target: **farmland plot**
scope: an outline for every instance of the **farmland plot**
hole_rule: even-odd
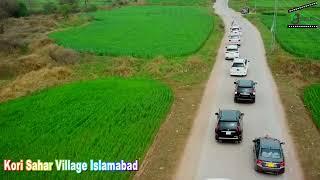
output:
[[[47,161],[53,161],[57,159],[69,159],[76,162],[85,161],[89,163],[89,159],[109,161],[133,161],[138,158],[141,164],[143,157],[161,123],[165,118],[173,99],[171,90],[167,86],[152,80],[124,79],[112,78],[90,81],[78,82],[38,92],[32,95],[0,104],[0,122],[1,126],[0,137],[0,142],[1,159],[10,159],[14,160],[27,159]],[[80,176],[74,172],[35,172],[5,173],[1,170],[1,175],[4,179],[41,177],[41,179],[56,179],[81,178],[86,179],[90,177],[112,179],[127,179],[131,174],[127,172],[84,172]]]
[[[307,0],[285,0],[283,1],[279,1],[277,8],[278,10],[276,30],[276,37],[277,41],[281,46],[286,51],[299,57],[308,58],[315,60],[320,60],[320,48],[316,48],[320,42],[320,29],[302,29],[304,28],[295,29],[287,28],[287,24],[292,24],[292,19],[293,13],[291,14],[288,13],[288,9],[305,4],[312,2]],[[270,30],[272,25],[273,20],[273,16],[275,1],[273,0],[255,0],[246,1],[247,3],[244,1],[230,0],[230,6],[239,11],[242,7],[247,6],[251,7],[250,8],[252,12],[256,6],[257,14],[249,15],[253,17],[257,16],[262,23]],[[299,24],[306,24],[319,25],[320,21],[320,9],[319,5],[313,7],[300,10],[299,12],[303,18]]]
[[[305,89],[304,94],[304,100],[306,105],[307,105],[311,112],[316,125],[320,128],[320,84],[314,84],[316,85],[312,85]]]
[[[171,6],[131,6],[117,9],[110,11],[99,11],[93,14],[96,20],[86,26],[72,28],[62,31],[55,32],[49,35],[57,44],[83,52],[90,52],[101,55],[105,55],[120,56],[124,55],[147,58],[162,55],[168,57],[188,55],[197,51],[204,44],[212,30],[213,26],[213,17],[208,9],[199,7]]]

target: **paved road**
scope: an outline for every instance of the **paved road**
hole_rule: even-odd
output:
[[[228,1],[224,0],[218,0],[214,6],[217,14],[220,15],[228,30],[233,18],[239,23],[243,30],[243,42],[240,51],[240,56],[251,60],[247,78],[258,82],[257,87],[256,104],[235,104],[233,101],[234,86],[233,82],[238,78],[228,76],[231,62],[224,60],[224,53],[226,40],[225,36],[219,51],[216,62],[210,77],[196,118],[182,159],[174,179],[183,180],[194,179],[198,180],[214,178],[228,178],[234,180],[303,180],[301,169],[296,159],[293,145],[288,133],[284,111],[280,101],[276,86],[266,61],[264,46],[260,34],[256,28],[239,14],[228,8]],[[252,139],[266,134],[279,138],[287,143],[284,147],[287,167],[285,174],[278,176],[260,174],[255,172],[253,168],[252,144]],[[240,144],[221,144],[214,141],[214,128],[216,124],[216,118],[214,114],[219,108],[225,108],[238,109],[245,113],[244,120],[244,141]]]

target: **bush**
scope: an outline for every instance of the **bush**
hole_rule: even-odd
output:
[[[66,4],[72,5],[73,4],[78,4],[79,2],[79,0],[59,0],[59,2],[61,5]]]
[[[65,4],[64,4],[60,6],[59,11],[65,18],[68,17],[71,12],[72,8],[71,5]]]
[[[127,0],[113,0],[112,2],[112,6],[121,6],[126,5],[130,2]]]
[[[97,11],[97,6],[92,4],[89,4],[88,6],[84,8],[85,13],[86,12],[90,12]]]
[[[28,16],[29,14],[29,12],[26,5],[24,4],[26,3],[20,2],[19,1],[18,6],[16,12],[12,15],[15,17],[21,17]]]
[[[54,13],[57,11],[57,7],[55,3],[51,2],[48,2],[43,5],[43,10],[45,14],[49,14]]]

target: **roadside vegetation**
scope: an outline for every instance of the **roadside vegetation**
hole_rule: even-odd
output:
[[[81,1],[47,1],[40,5],[27,4],[34,1],[21,0],[27,7],[29,14],[25,17],[16,18],[10,15],[2,19],[4,31],[0,36],[0,121],[4,129],[0,134],[2,141],[1,151],[6,158],[19,159],[27,158],[51,161],[57,158],[85,161],[91,158],[105,160],[123,160],[132,161],[139,158],[140,170],[138,174],[130,173],[91,174],[86,172],[80,177],[101,177],[125,179],[136,177],[140,179],[150,179],[154,177],[170,180],[178,163],[192,125],[195,113],[221,41],[224,30],[221,20],[213,13],[209,2],[201,7],[182,7],[182,1],[176,2],[175,6],[152,6],[140,7],[139,3],[143,4],[149,2],[121,1],[114,1],[109,5],[100,5],[97,1],[89,0],[96,8],[87,10]],[[102,26],[90,32],[103,35],[109,42],[107,45],[115,45],[117,54],[91,53],[57,45],[49,36],[59,32],[75,30],[82,31],[98,22],[105,23],[113,29],[106,34],[102,34],[107,29]],[[45,173],[19,174],[12,173],[0,176],[6,178],[23,178],[33,176],[48,178],[73,178],[77,174],[68,172],[58,173]],[[131,43],[137,44],[139,51],[138,55],[119,50]],[[127,27],[125,17],[135,22],[127,22],[130,28],[137,28],[138,32],[129,35],[125,34]],[[165,29],[165,34],[155,28]],[[114,22],[109,25],[105,18]],[[151,18],[157,20],[157,23],[150,22]],[[130,7],[117,8],[125,5]],[[99,36],[94,39],[99,42]],[[21,151],[16,151],[18,145]],[[141,22],[149,19],[148,23]],[[181,29],[188,29],[184,33]]]
[[[320,55],[319,48],[317,48],[319,40],[318,37],[319,29],[287,29],[287,24],[292,24],[289,16],[287,10],[293,7],[309,3],[309,1],[279,1],[277,21],[277,29],[276,38],[277,42],[272,48],[272,35],[270,29],[273,16],[274,1],[268,0],[257,0],[257,7],[256,12],[245,16],[259,29],[262,36],[266,50],[268,62],[278,86],[280,95],[286,111],[289,129],[295,143],[306,179],[311,180],[318,180],[320,177],[320,157],[315,154],[320,154],[320,138],[319,127],[317,127],[317,112],[313,109],[319,105],[319,101],[313,93],[314,100],[310,101],[311,93],[317,90],[310,90],[316,88],[318,83],[320,83],[320,65],[319,61]],[[230,0],[228,5],[238,11],[246,5],[250,7],[251,13],[255,6],[254,1],[242,1]],[[312,14],[319,14],[319,7],[316,8],[309,8],[301,11],[306,16],[318,17]],[[304,23],[314,24],[317,22],[301,22]],[[311,113],[308,112],[306,105],[310,108]]]
[[[152,142],[154,134],[157,132],[167,113],[170,108],[173,98],[171,90],[166,86],[153,80],[145,80],[112,78],[110,79],[100,79],[92,81],[86,81],[74,83],[50,89],[35,93],[31,96],[23,97],[0,105],[0,122],[4,127],[1,132],[1,145],[0,147],[2,159],[31,159],[35,160],[39,159],[52,161],[58,157],[75,161],[89,161],[91,158],[97,160],[102,159],[110,161],[129,160],[142,159],[147,148]],[[121,172],[115,173],[92,173],[83,173],[80,178],[85,179],[90,177],[110,179],[126,179],[130,176],[129,172],[125,173]],[[46,173],[47,177],[64,178],[79,178],[79,175],[75,173],[51,173]],[[4,173],[6,178],[38,176],[38,174],[25,172],[19,173]]]
[[[319,129],[320,127],[320,102],[319,104],[320,96],[320,84],[316,84],[311,86],[310,86],[305,89],[304,92],[304,101],[306,105],[307,105],[311,112],[314,120]]]

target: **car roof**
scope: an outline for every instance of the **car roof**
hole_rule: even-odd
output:
[[[252,80],[248,80],[242,79],[237,81],[238,86],[243,87],[252,87],[253,85],[253,81]]]
[[[238,49],[238,46],[236,45],[227,45],[227,49]]]
[[[245,61],[245,59],[241,58],[235,58],[233,61],[233,63],[244,63]]]
[[[223,121],[238,121],[240,113],[240,111],[236,110],[228,110],[224,109],[226,110],[220,110],[220,119],[218,120]]]
[[[232,28],[240,28],[240,26],[236,24],[235,24],[230,27]]]
[[[274,138],[267,137],[264,137],[260,138],[260,144],[261,148],[272,149],[281,149],[281,145],[279,140]]]

